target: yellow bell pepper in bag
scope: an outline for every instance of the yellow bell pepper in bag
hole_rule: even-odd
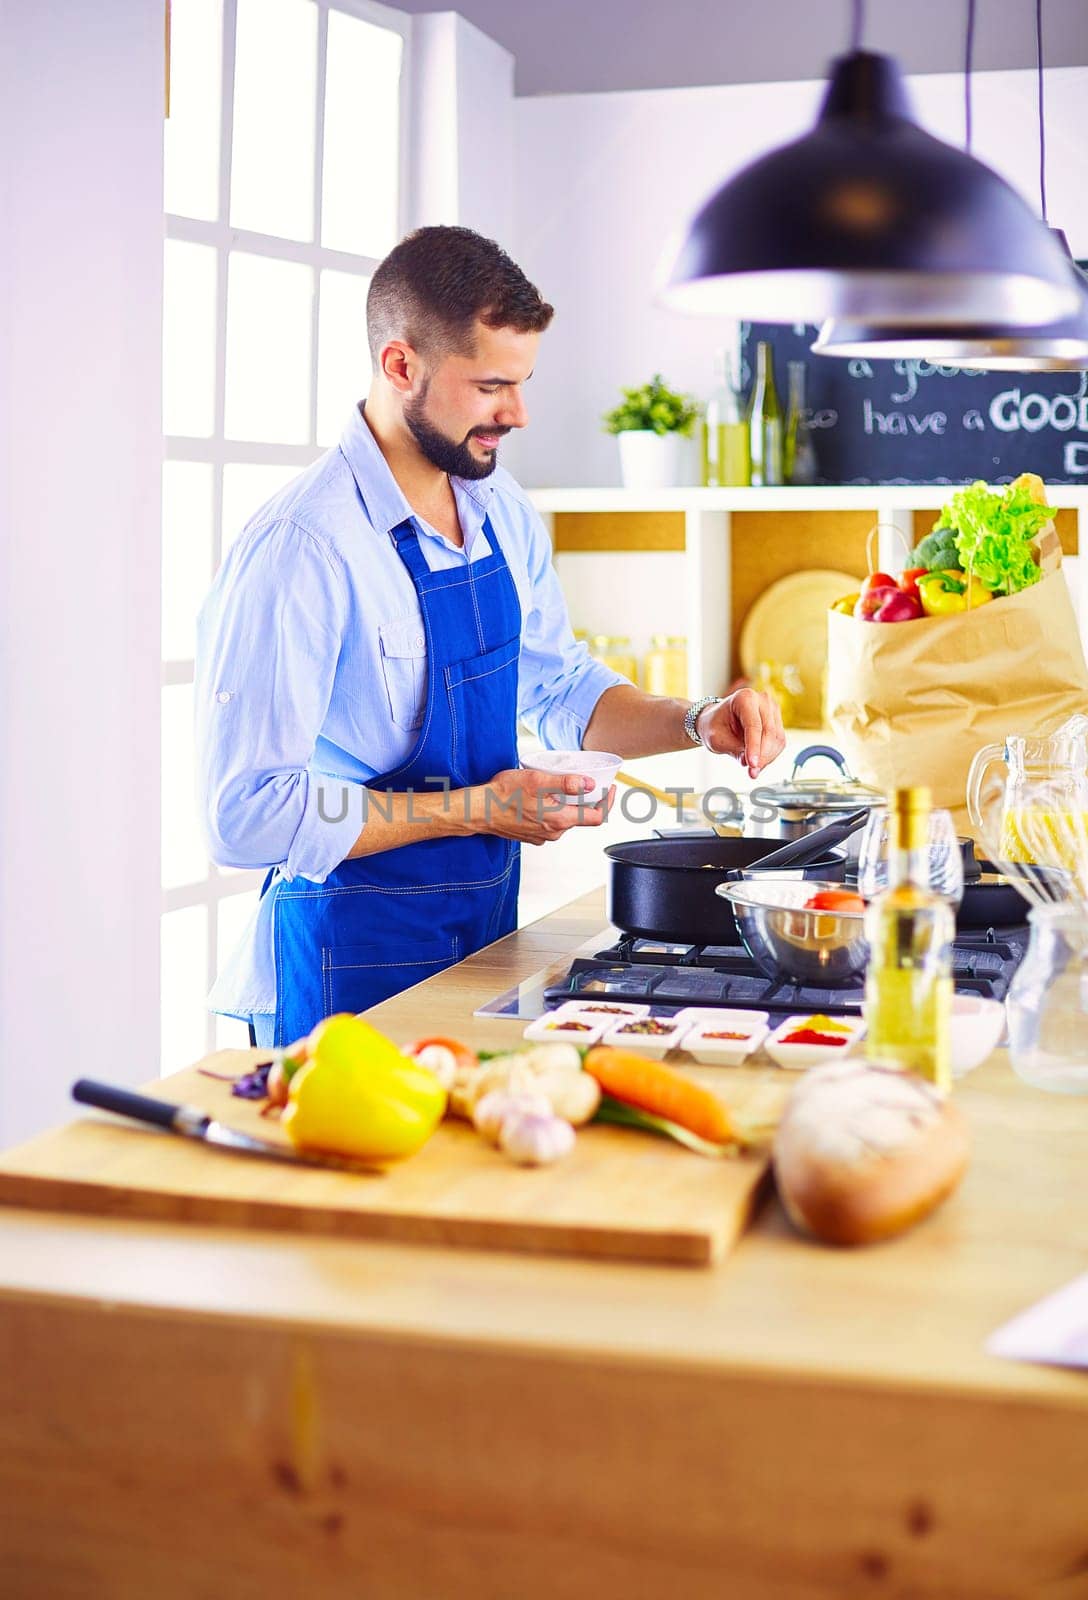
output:
[[[291,1077],[282,1124],[292,1142],[299,1148],[333,1153],[379,1163],[410,1156],[430,1138],[445,1112],[447,1095],[436,1074],[401,1053],[389,1039],[356,1016],[345,1015],[332,1018],[311,1036],[309,1061]]]
[[[993,599],[993,594],[978,578],[953,569],[946,569],[918,577],[917,590],[925,616],[943,616],[961,613],[969,609],[975,609]]]

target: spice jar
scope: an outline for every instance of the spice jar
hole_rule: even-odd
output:
[[[590,645],[590,653],[597,661],[628,679],[634,684],[638,684],[638,665],[637,660],[631,648],[630,636],[612,636],[600,634],[594,636]]]
[[[660,634],[652,634],[651,639],[651,649],[643,656],[643,687],[651,694],[677,698],[684,697],[687,692],[687,642],[685,637]]]

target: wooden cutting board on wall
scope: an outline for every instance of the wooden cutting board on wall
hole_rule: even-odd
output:
[[[0,1156],[0,1203],[98,1215],[485,1248],[707,1265],[722,1259],[747,1226],[767,1177],[769,1161],[765,1153],[710,1160],[655,1136],[601,1125],[580,1131],[574,1153],[551,1168],[517,1168],[462,1122],[445,1122],[419,1154],[384,1173],[359,1175],[232,1155],[181,1137],[92,1113]],[[259,1105],[232,1097],[228,1085],[193,1068],[147,1085],[144,1092],[166,1101],[195,1105],[233,1128],[288,1144],[274,1117],[261,1117]],[[261,1057],[253,1051],[222,1051],[199,1065],[216,1072],[240,1073]],[[749,1077],[749,1087],[728,1096],[734,1108],[766,1092]]]

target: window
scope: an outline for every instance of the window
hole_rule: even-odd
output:
[[[224,553],[251,513],[337,439],[350,409],[370,385],[364,307],[371,272],[403,231],[404,78],[410,19],[369,0],[186,0],[172,10],[171,109],[164,136],[165,241],[163,356],[165,454],[163,479],[162,692],[162,1071],[174,1070],[213,1048],[247,1042],[245,1025],[206,1013],[206,991],[252,915],[263,874],[217,868],[205,855],[195,807],[192,726],[196,613]]]

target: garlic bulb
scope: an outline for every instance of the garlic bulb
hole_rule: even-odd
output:
[[[433,1072],[447,1092],[453,1088],[457,1077],[457,1061],[452,1051],[447,1046],[436,1044],[427,1044],[412,1057],[417,1063]]]
[[[592,1118],[600,1101],[600,1091],[595,1079],[583,1071],[581,1057],[576,1047],[568,1042],[559,1041],[491,1058],[477,1067],[457,1071],[450,1093],[450,1113],[475,1122],[476,1106],[497,1091],[512,1095],[544,1096],[552,1112],[572,1125],[581,1126]]]
[[[551,1116],[551,1106],[544,1096],[531,1092],[514,1092],[501,1088],[490,1091],[478,1100],[473,1109],[472,1117],[475,1128],[485,1139],[494,1144],[499,1142],[502,1129],[507,1119],[522,1113],[539,1116]]]
[[[499,1138],[500,1148],[516,1162],[529,1165],[545,1165],[559,1160],[573,1149],[576,1135],[570,1124],[553,1115],[522,1111],[517,1111],[503,1121]]]

